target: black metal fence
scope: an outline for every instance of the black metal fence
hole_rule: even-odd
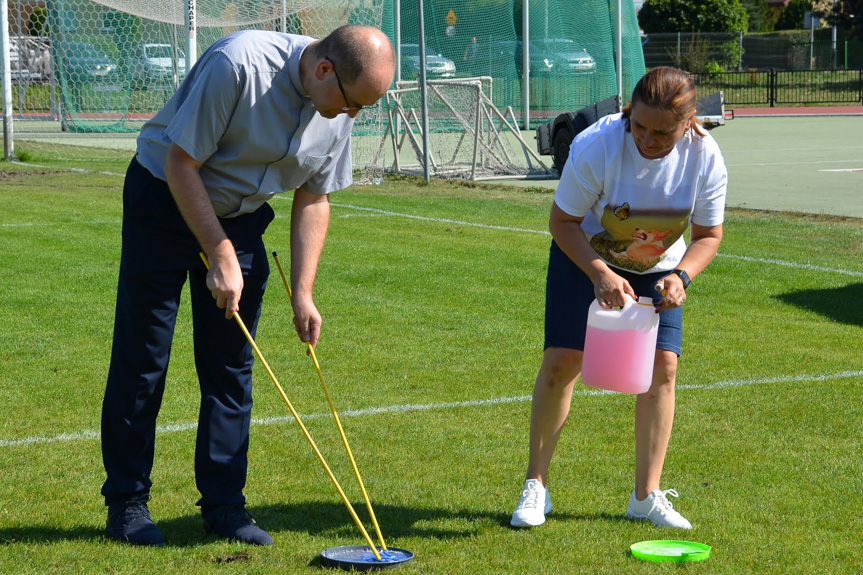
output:
[[[843,39],[833,40],[823,35],[830,30],[819,30],[814,36],[802,30],[790,35],[747,35],[740,33],[656,33],[644,36],[642,47],[646,68],[668,65],[689,70],[705,70],[709,65],[721,70],[742,71],[754,68],[759,70],[780,69],[788,70],[837,69],[859,67],[859,44]]]
[[[781,70],[771,69],[736,72],[723,72],[692,74],[698,88],[698,96],[702,97],[720,90],[723,91],[726,104],[730,106],[737,105],[766,106],[842,104],[847,105],[863,105],[863,70]]]

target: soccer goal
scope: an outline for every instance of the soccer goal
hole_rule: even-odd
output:
[[[490,76],[449,80],[431,80],[426,82],[426,122],[424,122],[420,86],[417,81],[400,82],[386,96],[388,120],[378,152],[383,154],[386,140],[390,143],[391,161],[387,161],[389,171],[406,174],[423,174],[427,156],[430,176],[476,180],[518,176],[529,177],[544,177],[552,174],[550,168],[534,149],[535,145],[524,140],[511,106],[501,111],[492,102],[493,80]]]

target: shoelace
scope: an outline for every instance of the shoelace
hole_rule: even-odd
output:
[[[532,484],[522,492],[522,498],[518,505],[518,509],[538,508],[538,501],[539,491],[536,487],[536,484]]]
[[[132,515],[136,517],[142,516],[149,515],[147,507],[143,504],[133,504],[128,507],[126,513],[128,515]]]
[[[667,512],[674,512],[672,503],[667,499],[667,495],[670,495],[674,497],[679,497],[679,494],[674,489],[670,489],[661,492],[661,494],[657,497],[656,506],[663,514]]]
[[[119,517],[126,525],[130,524],[140,517],[151,518],[148,508],[144,503],[133,503],[128,505],[121,515]]]
[[[250,524],[256,526],[256,522],[243,505],[235,505],[227,508],[215,521],[221,521],[231,528],[235,528]]]

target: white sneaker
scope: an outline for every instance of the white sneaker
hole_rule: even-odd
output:
[[[511,525],[514,527],[533,527],[541,525],[545,522],[545,515],[551,512],[552,508],[549,493],[539,480],[535,479],[529,479],[524,482],[521,496],[511,519]]]
[[[632,492],[625,517],[634,520],[647,520],[660,527],[670,527],[682,529],[692,529],[691,523],[679,513],[673,509],[671,502],[667,499],[666,495],[678,497],[678,493],[672,489],[663,491],[657,490],[650,493],[645,500],[641,501],[636,500],[635,491]]]

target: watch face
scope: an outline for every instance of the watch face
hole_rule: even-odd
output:
[[[682,280],[684,288],[685,289],[690,285],[691,281],[687,273],[683,270],[674,270],[673,272]]]

